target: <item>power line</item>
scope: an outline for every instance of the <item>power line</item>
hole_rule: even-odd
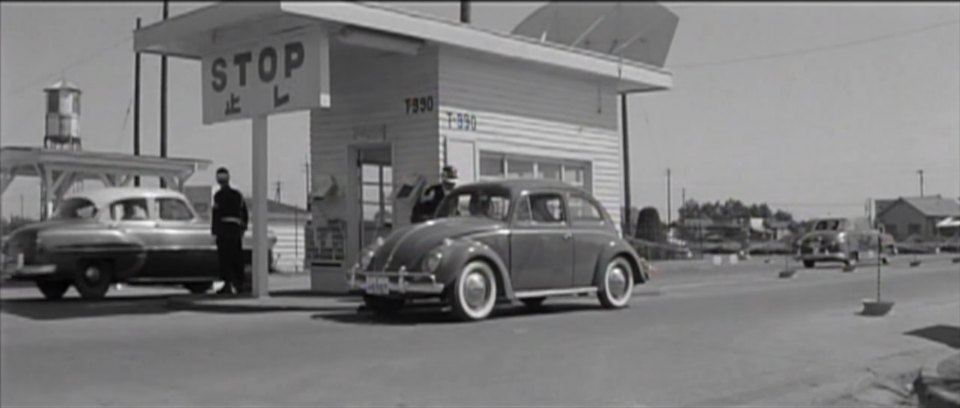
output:
[[[913,29],[896,32],[858,40],[794,50],[785,52],[749,57],[744,57],[732,59],[686,64],[675,65],[668,67],[671,69],[690,69],[734,64],[746,62],[776,59],[833,50],[877,42],[899,37],[910,35],[960,23],[960,20],[950,20]]]
[[[12,96],[18,96],[24,92],[43,82],[49,81],[51,78],[68,70],[84,64],[92,60],[92,59],[133,39],[132,35],[122,38],[121,40],[106,47],[98,49],[87,55],[63,66],[57,70],[25,85],[12,92]]]

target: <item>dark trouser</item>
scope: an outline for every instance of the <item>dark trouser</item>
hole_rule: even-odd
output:
[[[244,262],[242,248],[242,235],[236,234],[223,234],[218,236],[216,240],[220,274],[222,280],[228,285],[232,286],[235,291],[241,291],[243,287],[242,283],[243,277]]]

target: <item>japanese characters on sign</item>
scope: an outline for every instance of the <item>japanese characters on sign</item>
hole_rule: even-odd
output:
[[[211,53],[202,58],[203,122],[208,124],[276,113],[330,106],[329,85],[329,40],[326,33],[315,28],[266,38],[257,42],[224,48]]]

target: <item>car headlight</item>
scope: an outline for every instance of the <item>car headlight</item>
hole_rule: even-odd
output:
[[[443,259],[443,253],[440,247],[432,251],[424,258],[422,266],[424,272],[431,273],[435,272],[439,267]]]
[[[842,232],[837,235],[837,239],[836,239],[838,243],[845,243],[846,239],[846,233],[844,232]]]

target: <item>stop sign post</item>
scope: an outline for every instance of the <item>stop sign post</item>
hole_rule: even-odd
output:
[[[267,182],[268,154],[268,118],[270,114],[326,107],[330,107],[329,64],[329,39],[324,31],[312,28],[264,38],[252,43],[227,46],[209,53],[202,59],[203,123],[207,124],[252,118],[253,246],[253,297],[268,297]]]

